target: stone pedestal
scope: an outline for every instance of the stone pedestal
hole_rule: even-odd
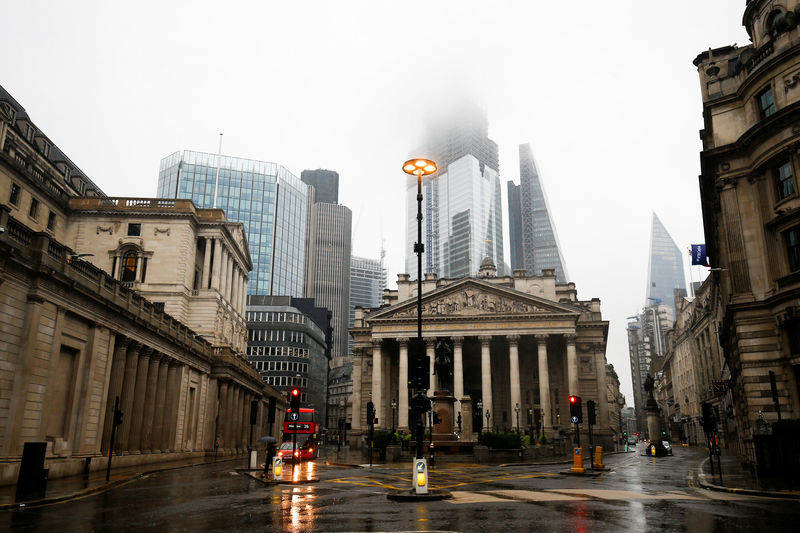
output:
[[[433,426],[433,441],[454,441],[458,439],[453,430],[455,420],[454,409],[455,398],[451,396],[449,391],[435,391],[433,397],[433,411],[438,414],[441,419],[439,423]]]
[[[473,434],[472,421],[472,405],[471,398],[467,395],[462,398],[460,402],[461,407],[462,429],[461,440],[465,442],[472,442],[476,440]]]

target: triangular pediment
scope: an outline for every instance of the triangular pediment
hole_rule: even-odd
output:
[[[440,317],[459,317],[540,315],[579,316],[581,311],[577,307],[549,300],[475,278],[465,279],[422,295],[422,315],[427,318]],[[367,319],[370,323],[377,320],[417,318],[417,301],[415,297],[370,314]]]

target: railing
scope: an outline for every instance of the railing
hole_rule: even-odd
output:
[[[745,71],[749,74],[754,70],[756,66],[773,53],[774,49],[774,43],[770,41],[756,51],[755,55],[748,60],[745,65]]]
[[[8,234],[10,238],[25,246],[31,245],[33,234],[33,232],[12,218],[8,218]]]

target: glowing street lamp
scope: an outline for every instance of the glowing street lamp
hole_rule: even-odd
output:
[[[425,352],[422,337],[422,255],[424,251],[424,245],[422,239],[422,177],[433,174],[438,170],[437,165],[433,161],[423,158],[414,158],[405,162],[402,167],[404,172],[417,177],[417,203],[418,207],[417,216],[417,241],[414,245],[414,251],[417,255],[417,359],[419,360]],[[420,460],[423,456],[423,434],[422,415],[430,409],[430,401],[425,395],[425,389],[419,385],[419,380],[424,379],[419,373],[426,369],[417,368],[422,365],[414,365],[413,372],[413,380],[416,393],[412,404],[416,418],[417,441],[416,458]]]

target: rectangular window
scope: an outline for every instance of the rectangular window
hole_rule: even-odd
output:
[[[768,86],[759,93],[756,96],[759,108],[760,115],[762,119],[770,116],[775,113],[775,108],[774,99],[771,86]]]
[[[784,235],[786,240],[787,252],[789,261],[790,269],[792,272],[800,270],[800,226],[788,230]]]
[[[778,197],[779,201],[795,193],[794,183],[792,169],[790,161],[787,161],[775,168],[775,175]]]
[[[141,224],[139,223],[129,223],[128,226],[127,232],[127,236],[140,236],[141,234]]]
[[[52,231],[53,230],[54,230],[56,218],[56,214],[51,211],[48,216],[47,229]]]
[[[36,219],[38,214],[39,205],[39,201],[37,199],[33,198],[32,197],[29,212],[29,216],[34,219]]]
[[[16,184],[12,183],[10,196],[9,198],[9,202],[14,205],[18,205],[19,198],[20,192],[20,187]]]

